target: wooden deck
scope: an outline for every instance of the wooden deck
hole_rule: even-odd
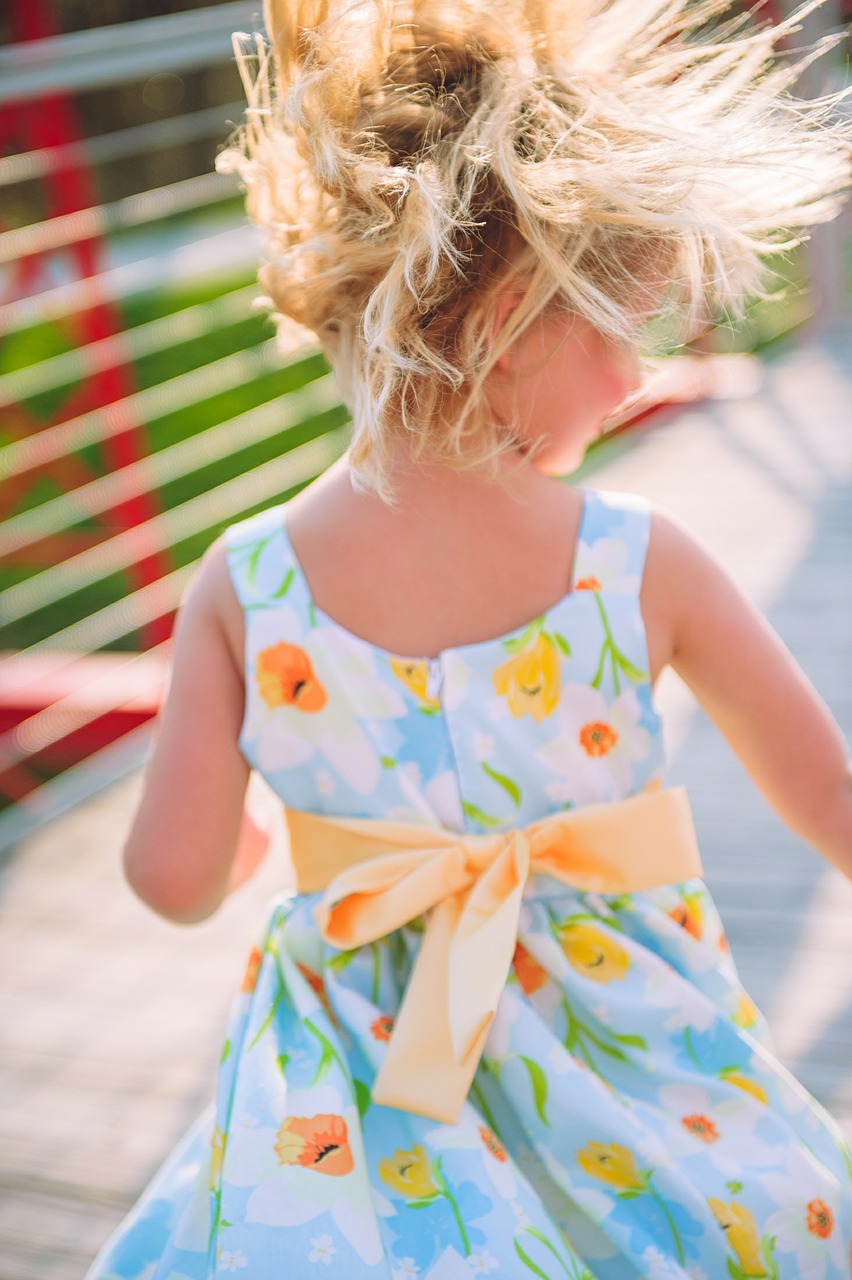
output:
[[[0,1280],[79,1280],[92,1256],[210,1096],[228,1003],[264,914],[264,904],[287,877],[283,852],[277,849],[258,877],[209,921],[189,929],[163,922],[134,898],[119,873],[119,849],[139,792],[136,774],[19,845],[0,873]],[[605,461],[589,483],[649,494],[702,536],[764,608],[852,737],[852,342],[849,334],[798,352],[766,369],[763,387],[744,397],[688,409],[673,422],[644,431]],[[690,788],[710,888],[722,912],[745,985],[770,1019],[780,1057],[852,1133],[852,886],[782,828],[679,682],[664,677],[658,699],[669,720],[670,778]]]

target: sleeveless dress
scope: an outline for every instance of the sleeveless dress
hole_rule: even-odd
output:
[[[234,1275],[244,1280],[464,1280],[476,1275],[551,1280],[744,1280],[849,1280],[852,1233],[852,1152],[837,1124],[774,1057],[764,1019],[739,983],[716,909],[701,879],[617,897],[583,892],[534,874],[524,892],[517,948],[471,1091],[455,1125],[372,1103],[370,1092],[422,934],[422,919],[354,951],[335,951],[323,941],[313,917],[317,893],[274,898],[231,1009],[214,1103],[197,1119],[95,1261],[86,1280],[193,1280]],[[397,656],[349,632],[316,607],[286,534],[286,502],[235,524],[226,533],[229,567],[246,620],[246,701],[239,748],[287,806],[323,814],[427,823],[473,834],[527,824],[558,810],[629,797],[660,780],[664,758],[638,598],[651,516],[639,499],[585,490],[571,590],[544,614],[510,634],[445,650],[435,659]]]

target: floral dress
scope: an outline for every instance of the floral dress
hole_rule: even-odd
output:
[[[478,1275],[551,1280],[744,1280],[849,1280],[852,1231],[852,1154],[836,1123],[774,1057],[763,1018],[739,983],[716,909],[700,878],[628,895],[595,895],[534,874],[525,886],[515,958],[468,1099],[452,1125],[374,1103],[370,1094],[422,936],[422,918],[351,952],[328,947],[313,917],[318,894],[283,895],[273,900],[234,1002],[222,1052],[216,1099],[181,1141],[89,1271],[88,1280],[191,1280],[232,1275],[251,1280],[320,1276],[325,1280],[462,1280]],[[638,598],[651,516],[638,499],[585,490],[571,590],[545,613],[510,634],[445,650],[435,660],[392,654],[347,631],[315,606],[285,531],[286,503],[233,525],[226,535],[231,576],[246,620],[246,699],[239,748],[287,806],[320,814],[392,819],[476,834],[525,825],[556,811],[631,797],[661,779],[664,755]]]

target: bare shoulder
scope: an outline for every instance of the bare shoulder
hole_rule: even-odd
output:
[[[228,547],[223,533],[209,546],[199,562],[185,598],[184,608],[188,607],[205,614],[207,618],[219,631],[226,644],[231,659],[238,673],[242,676],[243,670],[245,638],[245,625],[242,607],[235,591],[228,563]]]
[[[719,594],[734,586],[726,572],[710,551],[671,514],[651,503],[651,530],[641,590],[641,607],[647,635],[652,676],[655,680],[664,667],[675,663],[679,649],[693,624],[720,603]]]

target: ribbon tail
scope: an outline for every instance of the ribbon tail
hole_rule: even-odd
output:
[[[449,988],[451,942],[462,911],[465,895],[457,893],[438,904],[431,912],[422,941],[395,1023],[386,1055],[372,1088],[372,1098],[375,1103],[416,1113],[440,1122],[456,1123],[469,1091],[487,1032],[487,1025],[483,1027],[479,1040],[462,1063],[456,1062],[450,1025],[447,995]]]

